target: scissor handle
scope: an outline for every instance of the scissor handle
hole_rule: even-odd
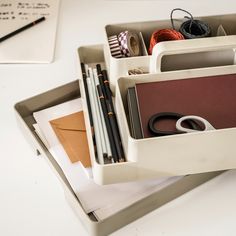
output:
[[[205,119],[199,116],[191,115],[187,115],[189,116],[184,116],[177,120],[176,125],[176,129],[181,132],[191,133],[192,132],[197,132],[200,130],[197,130],[186,128],[182,126],[182,122],[188,120],[200,121],[204,126],[204,130],[201,131],[212,130],[216,129]]]

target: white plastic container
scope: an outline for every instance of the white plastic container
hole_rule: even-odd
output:
[[[158,191],[134,203],[105,219],[101,221],[97,221],[92,214],[86,214],[80,202],[74,193],[70,185],[61,169],[53,157],[36,134],[32,125],[36,122],[33,117],[33,112],[76,98],[80,96],[78,81],[72,82],[62,86],[17,103],[15,107],[17,122],[25,137],[35,151],[43,157],[47,162],[61,182],[68,203],[76,214],[81,222],[91,236],[105,236],[141,217],[155,209],[189,191],[194,188],[222,173],[223,172],[215,172],[186,176],[178,179],[174,182],[167,186],[162,188]]]
[[[178,57],[167,57],[168,53],[165,44],[169,42],[161,42],[159,49],[162,51],[158,53],[165,51],[167,56],[162,60],[162,66],[158,63],[156,55],[148,55],[124,58],[119,58],[119,59],[112,57],[108,43],[108,36],[117,35],[121,32],[127,30],[133,31],[137,33],[142,32],[144,42],[143,42],[148,50],[151,35],[155,30],[166,28],[172,28],[170,19],[157,21],[137,22],[117,24],[107,25],[105,28],[106,41],[104,49],[105,54],[105,58],[110,78],[110,82],[112,90],[115,91],[116,82],[118,78],[128,75],[128,70],[140,67],[151,73],[162,72],[177,69],[183,69],[182,65],[184,64],[190,68],[195,68],[200,65],[200,69],[205,63],[205,67],[213,67],[219,65],[219,60],[213,59],[220,55],[220,65],[230,65],[234,64],[229,56],[229,52],[226,50],[218,52],[214,52],[213,45],[219,44],[223,45],[227,43],[229,37],[231,42],[231,35],[236,35],[236,29],[235,25],[236,19],[236,14],[232,14],[228,15],[208,16],[195,18],[208,23],[212,29],[212,37],[203,39],[199,41],[199,39],[183,40],[182,50],[186,45],[187,49],[189,44],[194,45],[194,47],[199,49],[197,54],[193,51],[189,50],[189,54],[182,57],[180,62]],[[184,20],[179,18],[175,25],[177,29],[182,21]],[[219,27],[224,29],[225,36],[218,32]],[[212,45],[212,50],[205,50],[205,46]],[[179,62],[176,66],[172,67],[173,62]],[[200,48],[200,47],[202,47],[202,54]],[[222,35],[219,37],[216,35]]]
[[[139,83],[145,83],[157,81],[161,81],[181,79],[187,79],[205,76],[225,74],[236,74],[236,65],[232,66],[225,66],[214,68],[181,71],[139,76],[133,76],[121,78],[118,81],[116,93],[116,103],[117,117],[125,150],[128,162],[133,162],[136,169],[137,175],[141,178],[152,175],[155,176],[163,176],[182,175],[220,170],[231,169],[236,168],[236,148],[235,144],[236,136],[236,128],[221,129],[208,131],[174,135],[141,139],[135,139],[131,137],[127,117],[128,114],[126,96],[128,87],[133,87]]]
[[[121,182],[132,181],[156,177],[180,175],[203,172],[235,168],[236,166],[236,161],[233,154],[235,154],[233,137],[236,138],[236,132],[233,128],[226,132],[223,130],[212,131],[195,134],[191,134],[184,136],[168,137],[164,137],[158,140],[154,138],[142,140],[136,140],[131,137],[126,117],[127,112],[125,99],[127,88],[134,85],[136,83],[160,80],[189,78],[212,75],[236,73],[236,64],[229,66],[222,66],[187,70],[171,71],[155,74],[151,74],[136,76],[127,76],[118,80],[116,94],[116,106],[118,123],[127,161],[122,163],[107,164],[103,165],[98,163],[95,157],[91,131],[81,71],[79,79],[81,94],[83,100],[85,120],[87,130],[87,134],[91,157],[93,165],[93,173],[95,182],[99,184],[107,184]],[[79,48],[78,52],[80,61],[92,65],[99,63],[104,64],[103,45],[95,45],[93,46],[87,46]],[[219,48],[226,50],[231,50],[233,53],[229,53],[232,57],[232,64],[234,63],[234,44],[229,43]],[[199,139],[202,144],[203,150],[196,150],[191,148]],[[181,149],[178,145],[184,140],[188,143],[189,149],[185,150]],[[224,146],[218,144],[222,137],[229,142]],[[203,151],[213,147],[212,140],[216,147],[212,152]],[[195,43],[191,48],[194,52],[198,52],[198,48]],[[220,154],[223,151],[227,157],[223,160]],[[183,49],[176,52],[180,54],[180,58],[183,57]],[[174,146],[172,150],[168,150],[172,142]],[[169,156],[175,156],[175,163]],[[155,151],[158,145],[159,156]],[[229,38],[235,39],[236,36],[230,36]],[[174,148],[178,148],[176,154]],[[161,61],[158,57],[156,61]],[[167,45],[172,44],[169,41]],[[213,155],[217,154],[215,159]],[[229,44],[232,47],[229,49]],[[209,46],[204,49],[209,49]],[[167,50],[169,53],[171,50]],[[163,53],[159,55],[163,56]]]
[[[215,172],[196,174],[185,176],[169,186],[131,205],[108,218],[101,221],[97,221],[90,215],[86,214],[71,187],[64,174],[50,153],[35,133],[32,125],[35,121],[33,117],[33,112],[82,96],[91,158],[93,163],[93,173],[95,182],[101,184],[105,184],[135,180],[166,175],[173,175],[178,169],[179,165],[168,173],[165,171],[162,172],[161,168],[170,166],[170,159],[166,166],[158,166],[153,158],[148,145],[153,145],[157,140],[146,143],[139,143],[130,137],[129,131],[125,114],[126,112],[126,106],[123,102],[125,91],[128,85],[132,85],[136,82],[149,81],[153,81],[157,79],[156,75],[134,76],[127,78],[121,78],[118,82],[118,92],[116,98],[116,106],[122,139],[126,154],[127,162],[115,164],[101,165],[97,163],[94,152],[92,140],[92,136],[88,116],[87,105],[84,94],[81,70],[78,87],[78,81],[73,82],[20,102],[15,105],[16,116],[19,126],[26,138],[37,152],[41,154],[48,162],[57,176],[61,181],[68,202],[90,234],[96,236],[104,236],[109,234],[123,226],[141,217],[151,211],[199,185],[223,172]],[[112,58],[106,50],[105,55],[107,66],[109,70],[111,83],[114,88],[118,78],[127,74],[127,70],[140,66],[149,68],[151,64],[155,70],[158,60],[164,59],[168,50],[165,49],[163,58],[157,57],[150,63],[151,56],[138,57],[136,58],[116,59]],[[164,72],[157,78],[162,79],[172,79],[177,76],[179,79],[199,76],[220,74],[236,72],[235,66],[227,66],[223,63],[224,67],[219,67],[189,70],[174,72]],[[103,45],[97,45],[95,46],[81,47],[79,50],[80,61],[88,64],[101,63],[105,63],[103,52]],[[218,25],[224,23],[224,27],[228,34],[235,34],[235,23],[236,15],[229,15],[227,16],[221,16],[201,18],[203,20],[208,18],[208,23],[212,23],[215,30]],[[132,23],[127,25],[132,29],[144,30],[146,32],[144,40],[147,42],[148,38],[153,30],[157,29],[156,27],[165,27],[169,26],[169,21],[154,22]],[[230,129],[229,132],[224,130],[211,134],[216,141],[223,135],[227,138],[231,134],[229,148],[232,148],[233,138],[235,138],[235,129]],[[106,27],[108,35],[112,34],[127,28],[126,24],[114,26]],[[220,169],[227,167],[231,168],[235,167],[235,163],[233,159],[234,150],[229,150],[230,157]],[[234,54],[231,54],[232,47],[230,53],[226,52],[227,65],[234,65]],[[163,140],[159,145],[163,145],[162,148],[167,144],[167,140]],[[150,162],[144,161],[144,157],[150,157]],[[207,159],[212,167],[212,158]],[[199,139],[197,135],[189,140]],[[227,35],[219,41],[223,42]],[[222,57],[220,57],[220,65],[222,65]],[[206,133],[205,139],[209,138]],[[213,164],[213,168],[217,168]],[[107,51],[107,44],[105,48]],[[169,66],[166,67],[171,70]]]

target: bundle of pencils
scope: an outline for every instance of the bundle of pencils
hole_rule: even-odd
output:
[[[91,68],[81,62],[81,66],[83,75],[84,88],[86,96],[91,128],[92,126],[94,130],[95,142],[98,160],[100,164],[104,164],[104,160],[108,157],[113,162],[121,162],[125,161],[123,148],[121,140],[118,126],[112,99],[112,93],[109,86],[109,82],[106,70],[102,70],[100,64],[96,64],[96,68]]]

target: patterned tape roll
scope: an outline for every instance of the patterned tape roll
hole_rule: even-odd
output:
[[[139,38],[137,34],[133,32],[129,31],[123,31],[125,32],[121,32],[118,36],[118,38],[120,45],[121,51],[124,56],[127,57],[139,56],[141,54]]]
[[[123,57],[122,54],[120,46],[117,35],[112,35],[114,36],[110,36],[108,39],[109,47],[110,47],[111,55],[116,58],[121,58]]]

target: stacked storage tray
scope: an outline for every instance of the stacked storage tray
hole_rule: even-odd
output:
[[[97,162],[93,151],[90,153],[92,158],[94,179],[98,184],[106,184],[144,179],[157,177],[181,175],[235,168],[236,162],[233,157],[236,151],[234,145],[232,137],[235,137],[235,133],[234,128],[226,131],[220,130],[195,134],[188,134],[185,140],[188,144],[189,148],[185,150],[184,155],[180,154],[184,151],[177,144],[173,147],[177,148],[177,154],[169,148],[171,142],[175,143],[178,136],[168,137],[164,137],[156,142],[156,138],[136,140],[131,137],[127,121],[127,109],[126,96],[127,88],[132,86],[137,82],[144,82],[175,79],[180,79],[225,74],[231,74],[236,73],[236,65],[233,64],[234,60],[236,44],[236,36],[230,36],[226,38],[226,43],[222,45],[222,40],[216,43],[219,46],[214,46],[214,50],[226,50],[233,65],[225,65],[220,56],[218,58],[218,66],[185,70],[170,71],[157,74],[138,75],[119,78],[116,88],[115,104],[117,112],[118,123],[125,152],[127,161],[122,163],[117,163],[102,165]],[[103,49],[103,45],[97,46],[93,46],[83,47],[79,48],[79,53],[80,61],[88,64],[95,65],[98,63],[104,64]],[[90,130],[90,125],[86,101],[83,87],[83,81],[81,78],[80,83],[81,94],[84,104],[86,127]],[[199,142],[205,147],[201,150],[190,149],[194,143]],[[190,47],[196,54],[204,51],[195,44]],[[179,50],[173,50],[180,61],[183,56],[183,49]],[[88,136],[90,150],[93,150],[92,133],[89,131]],[[166,42],[166,48],[171,48],[177,42]],[[156,148],[158,144],[159,153],[163,153],[160,157],[156,158]],[[224,145],[216,145],[222,137],[225,140]],[[177,162],[173,165],[171,156],[175,155]],[[222,159],[225,154],[227,157],[222,164]],[[202,155],[204,155],[205,161],[201,161]],[[209,45],[203,49],[209,50]],[[215,153],[218,156],[215,161]],[[179,141],[183,139],[181,135]],[[217,148],[213,148],[215,144]]]
[[[210,130],[202,132],[196,132],[185,134],[181,134],[158,137],[153,137],[141,139],[136,139],[131,136],[130,127],[128,121],[128,115],[127,94],[128,88],[133,87],[137,84],[144,83],[186,79],[197,80],[200,76],[215,75],[236,74],[236,66],[227,67],[225,68],[221,67],[208,70],[204,74],[204,69],[200,73],[195,73],[179,71],[174,73],[145,75],[141,76],[132,76],[119,78],[116,93],[116,103],[117,117],[120,128],[123,143],[128,162],[132,162],[134,167],[133,170],[141,179],[151,175],[156,176],[174,176],[198,173],[236,168],[236,162],[235,158],[236,152],[235,142],[236,136],[236,127],[221,129]]]
[[[230,39],[232,35],[236,35],[236,29],[235,25],[236,19],[236,14],[232,14],[228,15],[222,15],[212,16],[196,17],[195,19],[201,20],[208,23],[212,30],[212,37],[199,39],[183,40],[183,42],[175,42],[172,48],[168,44],[174,42],[162,42],[156,45],[158,48],[154,47],[154,52],[151,56],[144,52],[142,56],[122,58],[115,58],[111,56],[108,41],[109,36],[116,35],[125,30],[132,31],[137,33],[141,32],[144,40],[140,40],[143,47],[149,48],[150,37],[153,32],[159,29],[172,28],[170,19],[166,20],[127,23],[107,25],[105,28],[105,36],[106,40],[105,47],[105,58],[110,77],[110,81],[112,90],[115,91],[115,87],[117,78],[129,75],[128,74],[128,70],[140,67],[151,73],[156,73],[169,71],[189,69],[193,68],[212,67],[220,65],[230,65],[234,64],[234,57],[231,52],[226,46],[229,42],[236,39]],[[176,22],[176,29],[178,29],[180,25],[186,19],[178,19]],[[224,30],[224,34],[218,32],[219,26],[221,26]],[[222,51],[221,47],[222,45],[226,45]],[[214,59],[220,56],[220,60],[216,60]],[[179,59],[181,55],[181,61]],[[166,44],[168,45],[166,49]]]
[[[105,236],[137,219],[181,195],[207,181],[222,173],[223,172],[214,172],[183,177],[174,183],[147,197],[135,203],[113,215],[101,221],[96,221],[93,215],[85,213],[80,202],[74,193],[70,185],[61,169],[53,157],[34,131],[33,125],[35,121],[33,117],[33,113],[39,110],[49,107],[80,97],[80,91],[78,81],[75,81],[70,83],[25,100],[20,102],[15,105],[16,117],[20,128],[25,137],[37,153],[42,155],[49,164],[52,169],[61,182],[65,192],[65,196],[69,204],[91,236]]]

